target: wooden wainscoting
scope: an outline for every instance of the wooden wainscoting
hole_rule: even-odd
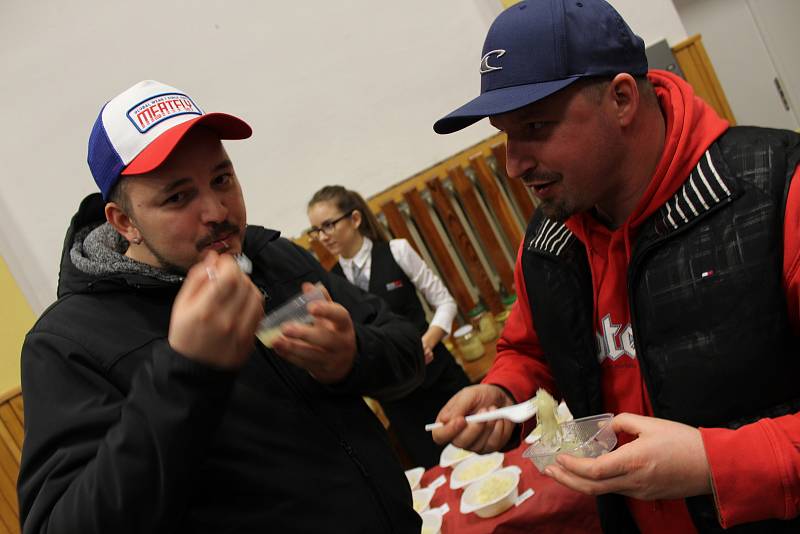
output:
[[[16,488],[19,469],[23,436],[23,424],[24,420],[21,390],[17,388],[0,397],[0,531],[10,533],[20,533],[19,511]]]
[[[504,311],[503,297],[515,295],[513,268],[526,223],[535,209],[534,199],[520,181],[507,179],[505,172],[505,135],[501,133],[487,139],[420,173],[415,175],[368,199],[368,204],[391,236],[407,239],[441,278],[456,301],[459,311],[456,326],[467,323],[470,312],[480,303],[494,314]],[[327,269],[338,260],[318,243],[302,236],[295,240],[303,246],[312,250]],[[465,366],[471,379],[477,382],[484,374],[492,362],[481,362]],[[493,360],[493,345],[487,348],[487,360]]]

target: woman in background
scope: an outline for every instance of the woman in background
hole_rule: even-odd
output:
[[[382,297],[389,305],[392,311],[412,321],[419,329],[426,359],[426,377],[421,386],[403,398],[381,404],[394,429],[399,441],[414,462],[427,468],[437,464],[442,447],[434,443],[429,432],[424,431],[424,424],[435,421],[439,411],[456,392],[470,384],[469,379],[441,341],[450,331],[457,309],[455,302],[445,286],[404,238],[387,240],[383,229],[360,195],[341,186],[326,186],[315,193],[308,205],[308,215],[311,225],[308,236],[318,241],[331,253],[339,256],[339,262],[331,269],[366,291]],[[428,325],[417,291],[422,294],[435,313]]]

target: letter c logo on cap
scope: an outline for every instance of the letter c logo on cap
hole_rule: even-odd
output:
[[[504,67],[490,65],[489,62],[492,56],[496,56],[498,58],[502,57],[507,51],[503,49],[499,49],[497,50],[493,50],[489,52],[484,55],[481,61],[480,69],[480,73],[483,74],[496,70],[500,70]]]

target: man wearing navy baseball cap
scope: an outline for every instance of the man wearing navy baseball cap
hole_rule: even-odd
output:
[[[361,396],[391,399],[407,394],[421,382],[424,370],[422,349],[414,326],[389,313],[384,302],[327,273],[308,253],[271,230],[248,224],[241,186],[221,140],[249,138],[251,127],[231,114],[205,113],[185,92],[155,81],[142,81],[104,104],[89,138],[88,164],[100,191],[84,199],[68,230],[61,263],[57,302],[44,312],[25,340],[21,356],[26,430],[18,485],[22,531],[79,533],[162,532],[419,532],[420,518],[413,509],[408,482],[383,430]],[[261,318],[318,283],[327,299],[307,305],[314,322],[284,324],[269,348],[255,338]]]
[[[445,426],[433,432],[436,441],[485,452],[513,445],[514,424],[508,420],[466,425],[464,414],[526,400],[542,387],[565,399],[576,418],[612,411],[619,447],[594,459],[562,455],[544,473],[562,484],[597,497],[605,532],[716,532],[723,527],[735,532],[800,532],[800,414],[800,358],[800,187],[797,183],[800,137],[794,132],[751,127],[732,127],[694,94],[690,85],[671,73],[648,69],[643,42],[604,0],[527,0],[505,10],[490,27],[480,58],[481,95],[436,122],[433,130],[446,135],[485,118],[507,135],[506,171],[510,180],[522,180],[539,202],[519,249],[515,273],[518,301],[498,342],[496,362],[482,383],[456,394],[437,417]]]

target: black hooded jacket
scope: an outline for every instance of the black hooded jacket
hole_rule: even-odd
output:
[[[266,313],[300,291],[302,281],[323,282],[333,299],[346,307],[354,320],[358,351],[353,369],[343,382],[326,387],[258,343],[247,365],[235,372],[215,369],[187,359],[171,349],[166,340],[172,304],[181,284],[141,274],[91,275],[76,268],[69,254],[78,230],[103,223],[103,203],[98,194],[85,198],[66,235],[56,301],[41,317],[26,338],[21,358],[26,430],[18,488],[24,533],[291,532],[419,532],[420,519],[411,507],[410,489],[383,429],[360,396],[393,399],[418,386],[424,375],[423,355],[415,327],[390,313],[380,300],[327,273],[307,252],[264,227],[248,227],[243,250],[254,263],[252,280],[265,294]]]

